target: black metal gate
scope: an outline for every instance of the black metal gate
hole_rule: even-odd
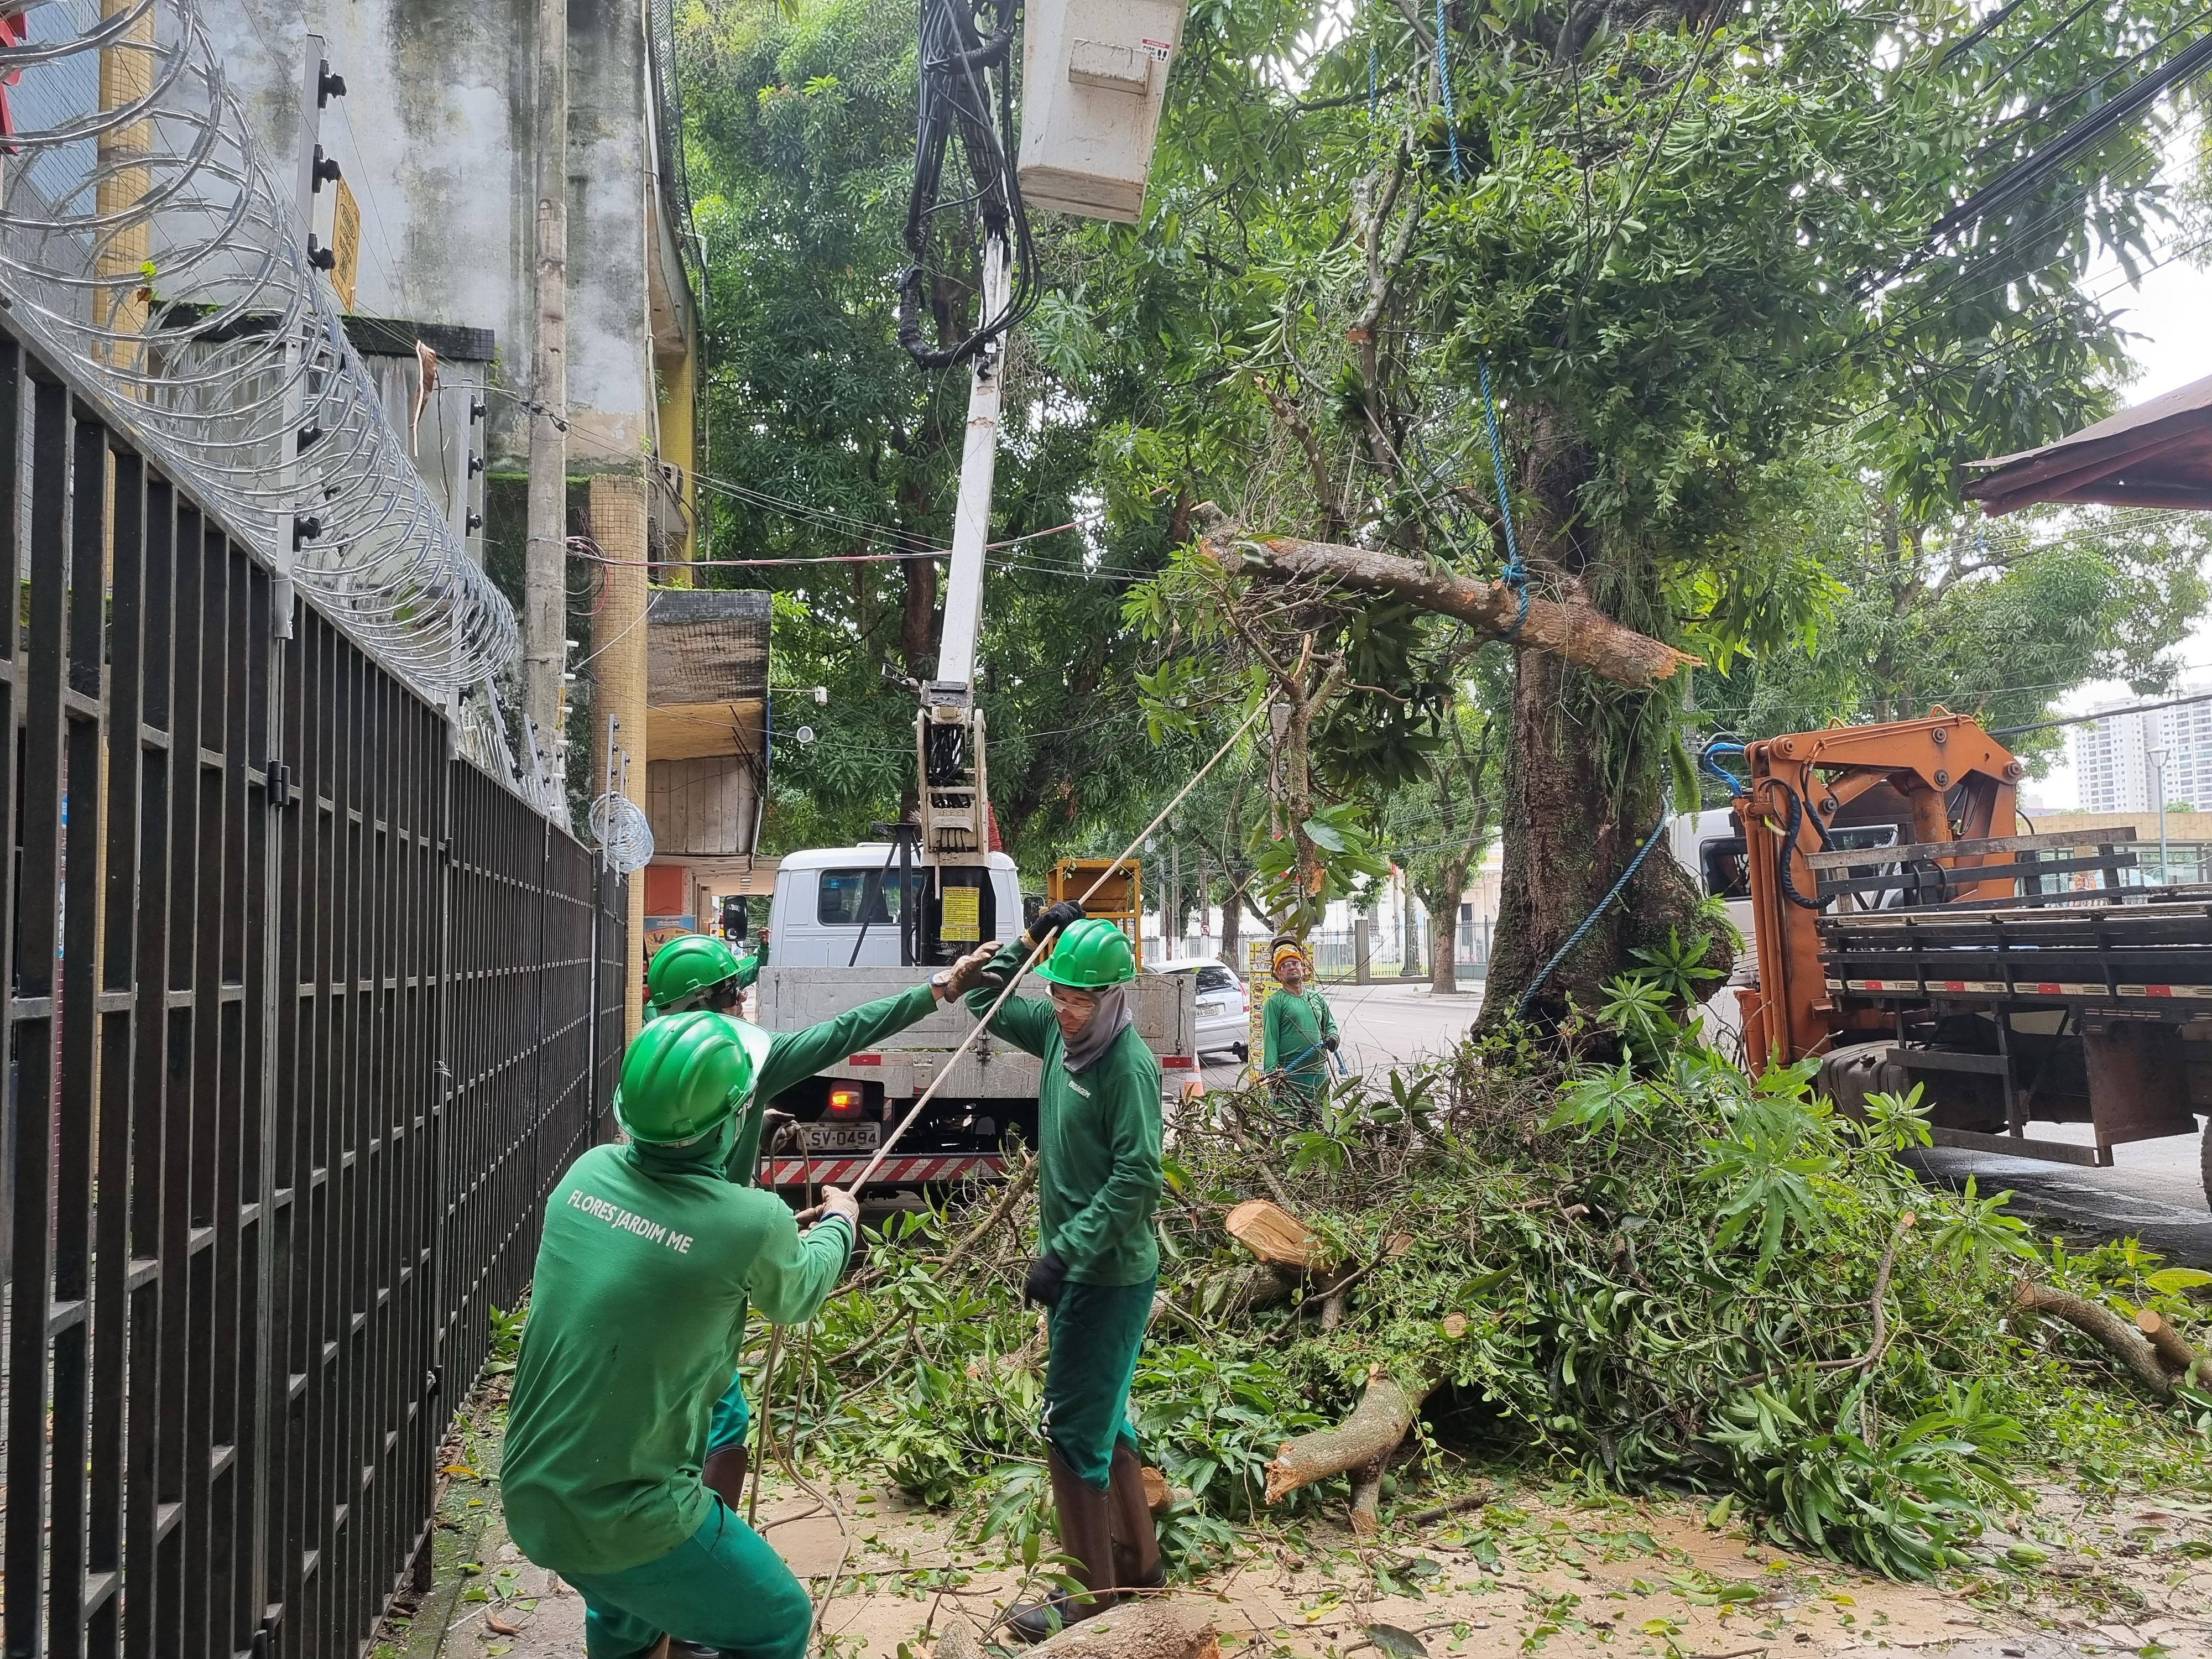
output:
[[[15,830],[0,885],[8,1064],[0,1170],[6,1328],[0,1375],[6,1655],[354,1655],[428,1537],[437,1442],[487,1354],[489,1308],[513,1304],[528,1275],[547,1186],[601,1127],[622,1042],[624,888],[576,841],[456,751],[447,718],[302,600],[280,640],[269,569],[27,349],[0,331],[0,579],[15,596],[0,634],[0,816]]]

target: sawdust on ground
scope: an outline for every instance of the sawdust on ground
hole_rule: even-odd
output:
[[[1792,1659],[1893,1650],[1948,1654],[1954,1659],[2067,1659],[2095,1653],[2212,1656],[2212,1503],[2173,1498],[2129,1501],[2047,1490],[2021,1533],[1988,1540],[1986,1568],[1932,1584],[1901,1584],[1777,1547],[1692,1502],[1585,1499],[1519,1489],[1482,1507],[1364,1542],[1326,1519],[1249,1531],[1237,1559],[1170,1593],[1212,1599],[1227,1659],[1488,1659],[1504,1655],[1616,1652],[1679,1659]],[[1001,1540],[981,1547],[960,1540],[951,1517],[918,1507],[895,1491],[833,1488],[836,1513],[787,1480],[769,1480],[762,1494],[762,1528],[822,1606],[825,1659],[919,1659],[951,1620],[986,1630],[1023,1589],[1025,1572]],[[565,1659],[583,1654],[581,1603],[571,1590],[521,1559],[498,1522],[489,1447],[459,1462],[447,1509],[483,1520],[451,1597],[431,1597],[386,1652],[465,1659]]]

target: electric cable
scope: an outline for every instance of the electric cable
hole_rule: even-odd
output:
[[[1018,0],[922,0],[920,23],[921,79],[915,173],[903,234],[909,262],[898,278],[898,338],[916,363],[931,369],[950,368],[975,357],[1029,316],[1041,297],[1032,235],[1013,161],[1018,137],[1012,102],[1012,46],[1021,9]],[[978,229],[973,247],[1004,245],[1012,255],[1012,281],[1005,305],[994,314],[976,316],[973,328],[940,346],[927,343],[921,330],[926,287],[933,287],[933,305],[941,331],[951,326],[949,270],[966,264],[970,232]],[[974,187],[972,194],[950,202],[941,198],[944,173],[956,140]],[[978,27],[983,11],[993,20],[988,36]],[[975,210],[973,226],[963,210]]]

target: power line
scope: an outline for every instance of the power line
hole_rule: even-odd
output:
[[[2112,718],[2212,702],[2212,690],[2168,700],[2104,710],[2090,714],[1993,730],[1988,734],[1993,737],[2009,737],[2033,732],[2089,723]]]

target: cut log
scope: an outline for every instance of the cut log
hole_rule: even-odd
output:
[[[1267,1200],[1252,1199],[1234,1206],[1224,1224],[1229,1235],[1264,1264],[1304,1273],[1328,1272],[1334,1265],[1334,1259],[1321,1239],[1297,1217]]]
[[[2080,1297],[2023,1278],[2014,1287],[2015,1306],[2065,1321],[2094,1340],[2112,1354],[2146,1391],[2162,1402],[2172,1399],[2173,1385],[2149,1340],[2110,1310]]]
[[[2136,1313],[2136,1325],[2149,1342],[2163,1369],[2178,1380],[2185,1378],[2201,1358],[2197,1352],[2171,1323],[2153,1310],[2144,1309]]]
[[[1380,1463],[1394,1451],[1410,1428],[1434,1383],[1415,1394],[1408,1392],[1390,1378],[1378,1376],[1370,1380],[1358,1403],[1338,1426],[1314,1431],[1284,1443],[1267,1468],[1266,1500],[1272,1504],[1300,1489],[1337,1474]]]
[[[1613,683],[1635,689],[1649,689],[1698,664],[1699,659],[1623,625],[1583,602],[1560,603],[1530,593],[1523,617],[1521,596],[1504,582],[1476,580],[1401,555],[1285,537],[1246,539],[1224,531],[1206,538],[1205,549],[1219,563],[1261,575],[1325,581],[1371,592],[1387,592],[1528,647],[1543,651]]]
[[[1173,1494],[1164,1473],[1157,1468],[1148,1465],[1142,1468],[1140,1476],[1146,1496],[1148,1510],[1157,1516],[1173,1503]]]
[[[1072,1625],[1030,1650],[1042,1659],[1218,1659],[1218,1603],[1149,1597],[1128,1601]]]

